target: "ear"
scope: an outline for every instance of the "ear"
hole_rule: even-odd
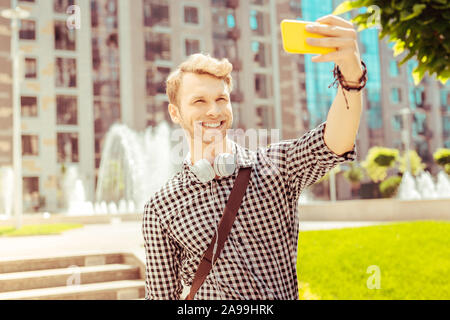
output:
[[[180,124],[180,121],[179,108],[172,104],[169,104],[168,107],[168,111],[171,118],[174,123],[179,124]]]

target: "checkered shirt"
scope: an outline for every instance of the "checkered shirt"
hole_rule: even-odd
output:
[[[237,168],[252,167],[249,184],[230,233],[219,257],[194,299],[259,299],[298,299],[298,288],[296,267],[299,218],[297,207],[299,196],[302,190],[316,182],[337,164],[356,160],[356,148],[340,156],[330,150],[323,140],[326,121],[297,139],[286,140],[252,151],[232,142],[233,150],[237,157]],[[146,256],[146,299],[180,299],[184,286],[190,286],[202,256],[214,235],[237,175],[237,170],[233,175],[202,184],[190,169],[189,161],[185,159],[181,171],[177,173],[145,204],[142,229]]]

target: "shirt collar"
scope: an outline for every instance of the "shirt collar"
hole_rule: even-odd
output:
[[[241,168],[250,167],[254,164],[256,160],[256,153],[243,147],[232,140],[228,139],[231,143],[233,151],[233,154],[235,154],[237,159],[237,168]],[[200,182],[200,181],[191,170],[190,152],[188,152],[187,156],[184,158],[182,166],[182,172],[188,176],[196,182]]]

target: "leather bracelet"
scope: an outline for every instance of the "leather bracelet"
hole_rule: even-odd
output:
[[[359,92],[360,91],[366,86],[367,80],[367,68],[364,62],[361,59],[361,63],[363,67],[363,73],[362,75],[357,82],[353,81],[346,81],[343,76],[340,70],[338,65],[335,65],[333,72],[334,79],[335,79],[333,83],[332,83],[327,87],[330,88],[331,86],[336,87],[338,82],[341,85],[342,89],[344,89],[347,91],[355,91]],[[346,102],[347,108],[348,110],[349,108],[347,99],[343,90],[343,94]],[[349,83],[358,84],[358,86],[350,86]]]

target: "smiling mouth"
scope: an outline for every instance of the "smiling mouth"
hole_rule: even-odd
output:
[[[200,124],[203,128],[210,129],[220,129],[224,126],[225,122],[226,121],[221,121],[219,122],[200,122]]]

